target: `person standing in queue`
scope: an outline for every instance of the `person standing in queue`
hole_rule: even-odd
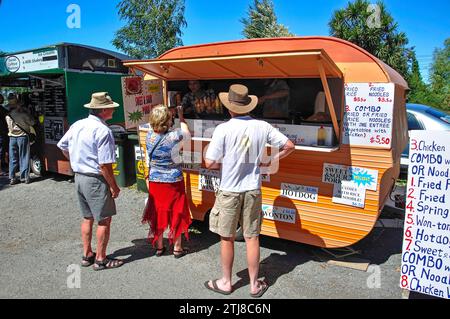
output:
[[[279,160],[289,155],[294,149],[294,144],[285,136],[267,122],[254,119],[248,114],[257,106],[258,100],[257,96],[248,96],[248,87],[237,84],[230,86],[228,93],[220,93],[219,97],[221,101],[230,112],[232,119],[216,128],[205,156],[206,169],[221,169],[221,180],[214,206],[210,214],[210,231],[221,235],[221,250],[222,278],[204,282],[206,288],[215,292],[227,295],[233,291],[232,284],[232,270],[234,258],[234,243],[238,221],[243,228],[246,245],[251,297],[260,298],[266,291],[269,285],[264,281],[258,279],[260,255],[259,236],[261,230],[262,216],[261,171],[267,169],[266,173],[272,173]],[[267,143],[281,150],[272,159],[270,163],[261,164]]]
[[[19,103],[15,94],[11,93],[8,97],[8,105],[9,113],[6,117],[7,127],[8,125],[9,147],[9,171],[10,185],[14,185],[24,181],[25,185],[30,183],[30,142],[29,135],[31,132],[31,128],[35,123],[34,119],[20,103]],[[19,168],[20,170],[20,179],[16,179],[16,173]]]
[[[8,171],[6,157],[8,145],[9,138],[8,137],[8,128],[6,120],[7,111],[6,110],[3,106],[4,100],[4,98],[2,94],[0,94],[0,176],[8,176],[7,169]]]
[[[122,266],[124,262],[120,260],[107,258],[106,253],[107,247],[110,237],[110,231],[112,216],[116,215],[115,199],[119,196],[120,190],[114,177],[112,165],[116,162],[115,155],[115,143],[113,134],[105,122],[112,119],[115,108],[120,105],[113,101],[107,92],[92,93],[91,103],[83,105],[89,109],[89,116],[74,123],[62,138],[57,145],[68,159],[75,174],[75,185],[83,219],[81,226],[83,249],[83,255],[80,266],[87,267],[93,265],[93,270],[100,270],[116,268]],[[94,253],[91,246],[92,232],[94,221],[98,222],[97,233],[97,253]]]
[[[188,229],[191,223],[190,213],[186,196],[184,180],[180,161],[175,159],[182,147],[182,142],[190,138],[189,128],[183,116],[183,109],[181,105],[176,108],[180,122],[181,129],[170,129],[173,125],[173,117],[171,111],[165,106],[161,105],[152,109],[149,120],[151,128],[146,139],[146,144],[149,162],[149,175],[148,179],[149,197],[142,219],[142,223],[148,223],[150,227],[148,236],[156,250],[156,257],[164,255],[166,248],[163,243],[163,233],[169,227],[168,239],[171,246],[173,243],[173,254],[175,258],[181,258],[187,254],[187,250],[182,247],[182,233],[189,240]]]

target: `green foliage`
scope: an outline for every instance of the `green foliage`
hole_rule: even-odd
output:
[[[137,59],[150,58],[154,58],[160,55],[166,51],[175,47],[183,45],[181,38],[182,33],[181,29],[187,26],[184,16],[185,4],[185,0],[122,0],[118,5],[120,19],[127,21],[127,25],[117,31],[112,42],[116,48]]]
[[[411,52],[410,58],[411,64],[411,69],[406,79],[408,83],[410,90],[407,98],[409,103],[428,104],[428,99],[430,92],[428,87],[423,81],[420,72],[419,64],[416,57],[415,52]]]
[[[414,48],[407,46],[409,41],[405,33],[398,31],[398,25],[387,10],[383,2],[377,2],[376,6],[370,4],[369,0],[356,0],[348,4],[346,8],[335,11],[329,25],[331,35],[351,42],[366,50],[399,72],[408,83],[410,90],[408,97],[408,102],[430,105],[449,110],[449,38],[446,42],[446,49],[435,51],[435,62],[432,68],[431,85],[426,85],[422,79]]]
[[[377,2],[376,6],[371,5],[368,0],[357,0],[349,4],[345,9],[335,11],[329,24],[330,30],[330,34],[335,37],[342,38],[355,44],[366,50],[383,61],[396,70],[406,79],[408,78],[412,48],[407,48],[408,40],[406,34],[398,31],[398,25],[394,20],[387,10],[383,2]]]
[[[253,6],[250,5],[248,11],[248,18],[241,19],[240,21],[244,26],[243,34],[247,39],[256,38],[285,37],[290,37],[295,36],[289,32],[288,28],[283,25],[278,23],[276,15],[274,11],[274,6],[272,0],[254,0]]]
[[[429,104],[436,107],[448,112],[450,111],[450,38],[447,38],[444,43],[444,48],[440,49],[436,49],[433,56],[433,61],[430,70],[430,89],[431,93],[429,97]]]

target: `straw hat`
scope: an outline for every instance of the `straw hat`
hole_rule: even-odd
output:
[[[245,114],[250,112],[257,106],[258,100],[257,96],[252,95],[248,96],[248,89],[246,86],[238,84],[234,84],[230,86],[228,93],[219,93],[219,97],[221,102],[223,103],[226,108],[233,112],[237,114]]]
[[[85,104],[84,107],[91,109],[101,109],[114,108],[119,106],[120,105],[114,102],[113,102],[111,98],[107,92],[98,92],[92,94],[91,100],[89,104]]]

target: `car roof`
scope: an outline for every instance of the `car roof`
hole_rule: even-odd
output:
[[[425,112],[428,109],[433,107],[421,104],[406,103],[406,106],[407,110],[417,111],[421,112]]]

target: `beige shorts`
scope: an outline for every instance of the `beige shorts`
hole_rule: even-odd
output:
[[[243,227],[243,231],[244,237],[249,238],[259,236],[261,231],[262,215],[262,199],[261,190],[256,190],[240,193],[221,191],[219,190],[216,196],[215,204],[210,213],[210,230],[213,232],[218,234],[222,237],[235,237],[238,223]]]

